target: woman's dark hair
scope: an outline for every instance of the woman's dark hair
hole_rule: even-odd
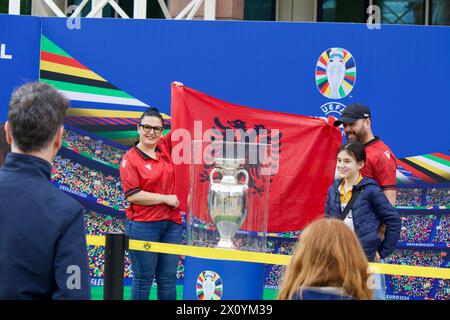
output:
[[[15,144],[22,152],[28,153],[42,150],[48,146],[58,131],[64,123],[65,113],[69,106],[68,100],[59,92],[53,87],[44,83],[35,82],[25,84],[15,90],[12,94],[8,111],[8,119],[11,129],[11,134]]]
[[[164,126],[164,122],[163,118],[160,113],[158,109],[153,107],[151,107],[143,113],[140,118],[140,122],[142,121],[144,117],[156,117],[160,119],[162,123],[163,127]]]
[[[11,146],[7,143],[5,130],[4,127],[4,123],[3,121],[0,125],[0,168],[4,164],[7,153],[9,153],[11,150]]]
[[[365,163],[366,159],[366,153],[364,144],[363,144],[359,142],[352,142],[344,144],[339,148],[338,154],[339,153],[344,150],[346,151],[352,156],[356,159],[357,162],[364,161]]]

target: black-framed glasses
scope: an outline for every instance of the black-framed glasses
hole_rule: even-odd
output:
[[[152,126],[144,124],[139,124],[139,126],[145,131],[143,132],[149,133],[153,130],[154,133],[156,134],[160,134],[162,132],[163,128],[164,127],[156,126]]]

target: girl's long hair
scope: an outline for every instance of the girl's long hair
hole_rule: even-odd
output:
[[[285,271],[278,298],[283,300],[290,299],[298,291],[305,287],[335,287],[342,288],[347,295],[357,299],[371,299],[372,293],[368,286],[368,261],[356,235],[342,221],[335,219],[320,219],[310,224],[302,233],[296,247],[291,260]]]

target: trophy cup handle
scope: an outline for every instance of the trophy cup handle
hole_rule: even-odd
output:
[[[239,169],[237,172],[237,174],[241,173],[244,174],[245,178],[244,185],[248,187],[249,177],[249,176],[248,172],[244,169]]]
[[[222,175],[222,171],[221,169],[216,167],[217,168],[213,168],[210,173],[209,178],[210,176],[210,184],[213,184],[214,183],[213,178],[213,177],[216,172],[220,172]]]

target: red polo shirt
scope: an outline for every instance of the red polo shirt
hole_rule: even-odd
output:
[[[361,171],[361,174],[366,177],[376,180],[382,190],[396,189],[396,174],[397,164],[395,156],[386,144],[385,145],[380,138],[376,137],[365,144],[366,150],[366,161],[364,166]]]
[[[169,137],[162,138],[156,149],[156,159],[152,158],[135,146],[126,153],[123,158],[120,167],[120,175],[123,189],[126,198],[141,191],[168,195],[175,194],[175,183],[173,163],[171,159]],[[178,209],[173,209],[165,204],[146,206],[131,204],[125,211],[129,220],[140,221],[153,221],[170,220],[181,225],[182,222],[180,213]]]

